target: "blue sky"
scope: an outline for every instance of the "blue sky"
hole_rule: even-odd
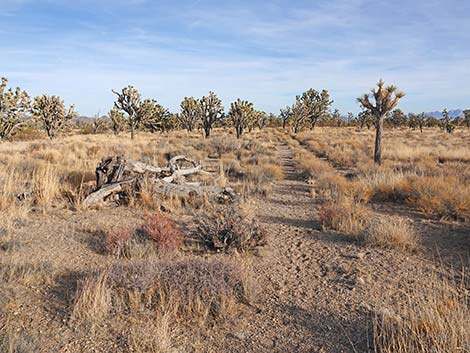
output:
[[[399,106],[406,111],[428,111],[470,107],[470,0],[371,1],[367,0],[275,1],[223,1],[189,0],[179,1],[121,0],[0,0],[0,75],[8,77],[12,86],[18,85],[33,95],[45,93],[61,95],[67,103],[74,103],[81,114],[93,115],[100,111],[103,115],[111,108],[114,97],[111,91],[133,83],[145,97],[154,98],[174,111],[184,96],[200,97],[213,89],[226,104],[239,97],[253,101],[258,108],[277,113],[281,107],[293,102],[295,95],[309,88],[328,89],[338,109],[343,113],[360,110],[354,99],[369,90],[379,78],[397,85],[408,94]]]

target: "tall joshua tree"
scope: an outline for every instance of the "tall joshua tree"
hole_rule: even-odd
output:
[[[280,117],[282,120],[282,127],[284,130],[288,121],[291,117],[292,112],[290,106],[286,106],[286,108],[280,110]]]
[[[232,103],[228,115],[231,121],[233,126],[235,127],[237,138],[239,138],[242,136],[244,129],[246,129],[254,118],[255,112],[253,108],[253,104],[247,101],[237,99],[237,101]]]
[[[371,112],[375,119],[376,132],[374,156],[374,162],[380,165],[382,161],[382,137],[383,123],[385,116],[397,106],[399,102],[405,95],[402,91],[398,90],[396,86],[385,86],[384,82],[381,79],[377,84],[377,88],[372,89],[370,94],[365,94],[364,96],[357,99],[360,105]],[[370,102],[373,97],[375,103]]]
[[[21,91],[17,86],[16,90],[10,89],[6,90],[8,80],[2,77],[0,87],[0,142],[5,139],[9,138],[16,130],[26,123],[26,115],[30,109],[30,97],[25,91]]]
[[[296,96],[296,102],[294,103],[290,109],[290,115],[289,120],[291,120],[292,127],[293,133],[297,133],[304,127],[305,121],[306,120],[308,116],[305,112],[305,106],[302,101],[300,96]]]
[[[200,118],[201,112],[201,105],[199,101],[192,97],[185,97],[180,105],[181,112],[178,116],[178,120],[183,128],[185,128],[188,132],[192,132],[196,126],[197,123]]]
[[[201,116],[202,126],[205,132],[205,136],[207,139],[210,135],[210,132],[214,123],[222,118],[224,110],[221,100],[217,96],[214,92],[209,92],[209,96],[203,96],[200,101],[201,113],[200,118]]]
[[[310,128],[313,129],[317,123],[328,111],[330,107],[333,102],[330,98],[329,94],[327,90],[323,90],[319,92],[314,89],[310,89],[303,93],[301,97],[301,101],[304,107],[304,112],[306,116],[306,120],[310,123]]]
[[[146,129],[152,132],[161,131],[165,131],[165,119],[167,119],[169,115],[169,111],[161,105],[152,99],[145,99],[139,106],[137,114],[139,118],[138,119],[143,125]]]
[[[141,123],[141,119],[142,115],[138,113],[141,102],[141,94],[133,86],[129,85],[121,90],[121,92],[119,92],[112,90],[113,93],[117,95],[117,99],[114,104],[116,108],[122,111],[127,114],[127,122],[130,128],[131,132],[131,139],[134,139],[135,131]]]
[[[77,114],[74,110],[74,105],[72,105],[67,109],[62,99],[58,96],[52,96],[42,95],[34,99],[32,110],[33,114],[38,121],[42,123],[44,129],[51,140],[55,137],[62,128],[73,118],[77,116]]]

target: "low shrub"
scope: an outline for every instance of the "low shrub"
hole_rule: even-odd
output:
[[[159,317],[166,315],[172,315],[172,321],[193,322],[205,323],[209,319],[218,319],[233,315],[234,304],[248,302],[250,295],[250,283],[242,267],[232,260],[224,259],[213,259],[207,260],[196,258],[190,258],[174,262],[163,261],[159,262],[139,262],[120,264],[114,264],[110,269],[89,274],[79,285],[74,302],[72,318],[78,320],[95,323],[100,321],[110,315],[131,315],[138,312],[150,311]]]
[[[401,217],[381,217],[373,220],[367,229],[365,233],[364,239],[367,244],[390,248],[398,248],[404,250],[414,250],[419,242],[419,237],[417,232],[409,221]]]
[[[196,229],[196,237],[202,240],[205,245],[214,250],[225,252],[235,250],[242,252],[248,251],[265,244],[266,239],[265,234],[253,216],[237,207],[237,206],[226,208],[216,208],[208,211],[196,217],[197,228]]]
[[[133,240],[134,236],[134,231],[129,228],[125,227],[118,227],[120,228],[115,228],[105,233],[104,246],[105,251],[110,254],[120,257],[129,257],[129,249]]]
[[[322,226],[326,227],[357,238],[361,233],[369,224],[372,214],[371,210],[362,204],[349,199],[338,199],[340,200],[325,202],[318,207],[318,215]]]
[[[157,212],[146,216],[145,223],[143,226],[143,230],[146,235],[156,243],[159,251],[169,252],[179,250],[183,243],[183,234],[174,221],[168,216],[161,212]]]

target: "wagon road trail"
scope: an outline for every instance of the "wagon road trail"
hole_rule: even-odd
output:
[[[311,187],[299,171],[290,148],[285,144],[279,144],[276,149],[284,170],[285,178],[277,182],[268,197],[256,200],[256,210],[259,220],[269,236],[268,244],[253,261],[254,278],[261,288],[256,302],[254,313],[249,315],[241,330],[233,333],[233,337],[227,339],[224,345],[227,351],[239,352],[367,352],[367,335],[372,333],[367,330],[368,304],[381,295],[382,288],[371,280],[369,272],[379,272],[386,278],[389,269],[382,268],[384,259],[377,260],[366,249],[355,243],[342,240],[322,230],[316,214],[317,201],[311,196]]]

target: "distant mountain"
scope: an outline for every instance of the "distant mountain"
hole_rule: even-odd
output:
[[[463,117],[463,110],[461,109],[455,109],[453,110],[448,110],[450,118],[460,117]],[[439,119],[442,118],[442,112],[440,111],[436,111],[432,112],[428,112],[425,114]]]

